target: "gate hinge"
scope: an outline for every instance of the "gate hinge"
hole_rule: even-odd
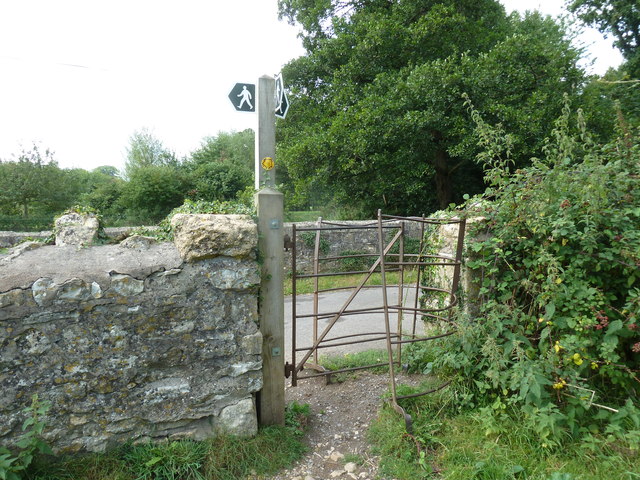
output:
[[[285,378],[289,378],[294,368],[294,365],[289,363],[290,362],[285,362],[284,372]]]

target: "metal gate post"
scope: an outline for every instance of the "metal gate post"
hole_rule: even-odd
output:
[[[380,257],[380,269],[382,288],[383,309],[384,315],[386,339],[387,349],[391,391],[393,404],[397,404],[396,397],[396,389],[394,369],[393,351],[391,341],[388,298],[387,293],[386,271],[385,262],[385,246],[384,233],[382,227],[382,215],[381,210],[378,210],[378,237]]]
[[[420,286],[422,279],[422,272],[424,267],[419,265],[422,261],[422,257],[424,248],[425,224],[424,222],[425,218],[423,213],[421,218],[420,227],[420,239],[419,248],[416,260],[417,266],[416,265],[417,275],[415,289],[414,306],[412,328],[412,333],[411,338],[416,338],[417,319],[418,309],[418,304],[420,296]]]
[[[453,303],[456,297],[459,285],[461,271],[462,257],[464,245],[464,240],[466,229],[466,217],[462,217],[458,226],[458,232],[456,249],[455,256],[455,264],[451,290],[450,303]]]
[[[317,343],[318,333],[318,324],[319,302],[319,263],[321,231],[319,228],[316,232],[315,240],[313,265],[314,283],[313,306],[313,343]],[[318,352],[316,348],[314,351],[314,362],[317,366],[319,363]],[[317,223],[318,228],[322,226],[322,217],[319,217]]]
[[[406,236],[405,222],[401,220],[400,225],[401,236],[399,240],[399,253],[397,261],[399,270],[398,293],[398,302],[397,321],[396,332],[399,336],[400,341],[402,334],[403,318],[404,274],[405,268],[404,264],[405,234]],[[402,344],[398,342],[396,349],[396,359],[398,366],[402,366]]]
[[[292,276],[292,298],[291,311],[292,315],[291,322],[292,328],[291,336],[291,366],[294,367],[289,370],[291,372],[292,380],[292,386],[297,386],[297,373],[295,367],[296,363],[297,333],[297,227],[295,223],[292,224],[292,257],[291,264],[292,268],[291,272]]]

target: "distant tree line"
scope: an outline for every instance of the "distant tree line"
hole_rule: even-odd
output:
[[[253,186],[254,131],[250,130],[226,133],[204,138],[200,147],[185,157],[180,159],[149,131],[143,128],[130,137],[125,166],[122,172],[111,166],[102,166],[89,171],[80,168],[70,169],[60,168],[52,152],[35,145],[20,152],[11,159],[0,159],[0,230],[37,230],[49,228],[55,215],[74,205],[91,207],[103,216],[107,225],[139,225],[156,223],[186,199],[211,201],[220,200],[232,200]]]
[[[580,63],[585,51],[572,45],[566,24],[535,12],[508,15],[498,0],[278,0],[281,17],[301,27],[305,55],[290,61],[283,69],[292,106],[286,120],[277,122],[277,182],[285,195],[285,207],[290,210],[331,209],[343,218],[370,218],[378,207],[391,214],[427,214],[485,190],[484,163],[477,156],[485,148],[468,111],[471,104],[490,124],[501,125],[509,142],[514,171],[543,156],[555,122],[568,98],[572,109],[582,109],[585,122],[600,144],[631,133],[640,125],[640,13],[637,0],[565,0],[566,7],[585,23],[614,38],[626,61],[602,76],[588,75]],[[99,210],[112,224],[156,222],[186,199],[214,201],[247,196],[253,184],[254,132],[248,130],[205,138],[199,148],[180,159],[144,128],[132,135],[123,172],[104,166],[89,172],[79,169],[59,169],[51,152],[34,147],[0,163],[0,215],[26,223],[30,217],[51,216],[76,202]]]

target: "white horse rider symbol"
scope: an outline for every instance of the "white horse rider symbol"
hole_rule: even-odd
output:
[[[241,97],[242,97],[240,103],[237,108],[241,109],[245,101],[248,105],[250,109],[254,109],[251,102],[252,96],[246,85],[244,85],[243,88],[242,92],[236,96]]]

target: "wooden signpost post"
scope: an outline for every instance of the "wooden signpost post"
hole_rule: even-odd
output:
[[[285,403],[284,395],[284,303],[283,282],[284,278],[283,251],[283,194],[275,190],[275,117],[285,118],[289,105],[281,75],[276,88],[276,79],[266,75],[259,78],[255,94],[250,91],[250,84],[236,84],[229,97],[237,111],[253,111],[247,104],[254,105],[257,112],[258,121],[255,143],[255,182],[259,237],[258,244],[259,254],[262,262],[259,304],[260,330],[263,336],[263,388],[258,394],[258,418],[261,425],[284,424]]]

